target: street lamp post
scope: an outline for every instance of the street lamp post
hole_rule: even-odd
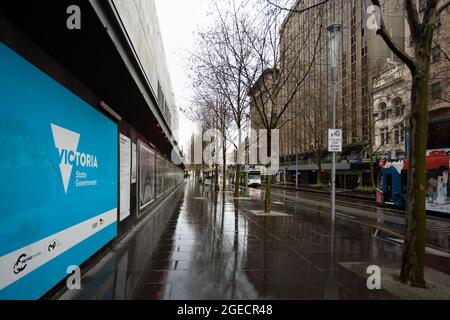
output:
[[[296,154],[295,171],[295,186],[298,187],[298,149],[296,144]]]
[[[337,70],[339,48],[338,47],[339,34],[341,30],[341,25],[337,24],[333,24],[328,27],[329,39],[331,74],[332,90],[333,94],[332,101],[332,128],[336,130],[336,88],[337,76],[338,68]],[[335,186],[336,170],[336,152],[332,152],[332,164],[331,187],[331,214],[333,223],[335,220],[335,198],[336,190]]]

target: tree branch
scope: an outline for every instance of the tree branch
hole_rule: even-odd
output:
[[[266,0],[269,4],[275,7],[280,10],[294,13],[298,13],[300,14],[305,12],[309,10],[322,5],[328,2],[330,0],[325,0],[319,3],[315,4],[303,9],[299,10],[286,8],[277,4],[270,0]]]
[[[415,0],[405,0],[405,8],[406,10],[408,23],[410,27],[412,36],[420,36],[419,27],[420,29],[419,19]]]
[[[450,4],[450,0],[446,0],[437,8],[436,13],[438,15],[440,15]]]

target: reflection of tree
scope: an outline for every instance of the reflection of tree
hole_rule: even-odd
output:
[[[201,241],[202,247],[201,249],[202,255],[201,259],[193,259],[191,267],[195,271],[199,266],[201,270],[205,270],[209,285],[214,287],[213,293],[218,290],[225,290],[221,294],[226,294],[229,290],[230,281],[226,281],[226,286],[223,279],[227,279],[227,268],[231,253],[223,251],[226,249],[226,242],[224,234],[226,214],[226,205],[223,194],[220,203],[218,194],[211,191],[211,202],[201,201],[191,212],[196,214],[186,214],[185,218],[187,223],[193,228],[192,233],[197,241]],[[197,185],[190,191],[196,195],[201,194],[206,195],[205,191],[210,192],[210,188],[205,188]],[[199,253],[196,249],[193,249],[191,254],[195,255]],[[221,205],[220,209],[221,213],[218,214],[219,205]]]
[[[178,194],[174,202],[168,202],[152,214],[153,216],[153,223],[149,223],[141,230],[137,231],[135,238],[124,246],[129,253],[122,253],[131,255],[134,254],[133,258],[129,260],[125,270],[120,269],[120,266],[117,266],[117,272],[126,272],[127,274],[127,298],[133,299],[136,294],[141,294],[135,290],[138,290],[139,284],[146,282],[145,278],[147,274],[145,270],[169,270],[170,258],[170,254],[176,251],[177,240],[173,242],[171,251],[165,247],[161,247],[159,242],[162,235],[167,239],[174,239],[175,233],[175,228],[163,228],[170,220],[174,221],[179,220],[181,212],[179,204],[175,205],[181,198],[181,194]],[[159,288],[154,293],[160,292],[166,284],[162,283],[154,285]],[[166,276],[165,271],[160,271],[160,281]],[[141,272],[127,272],[131,270],[138,270]],[[173,210],[174,215],[167,213]],[[160,223],[155,225],[154,221],[158,221]],[[158,257],[155,261],[153,257]],[[165,261],[165,265],[160,264]]]
[[[238,248],[237,230],[235,227],[235,234],[233,246],[233,253],[226,250],[228,242],[225,236],[225,221],[227,216],[226,207],[225,193],[221,192],[221,213],[219,217],[219,222],[215,217],[214,222],[214,235],[209,254],[209,258],[214,262],[213,277],[219,284],[222,287],[224,296],[234,299],[236,298],[236,277],[237,261],[239,253]],[[230,273],[228,262],[232,260],[234,268],[231,272],[231,277],[229,277]],[[218,204],[216,196],[216,200],[214,204],[214,212],[216,213]],[[232,255],[234,252],[234,258]]]
[[[158,196],[162,194],[164,191],[164,159],[159,156],[157,156],[156,161],[156,176],[155,174],[156,182],[156,193]]]
[[[140,165],[141,163],[140,170],[140,202],[141,206],[146,204],[153,199],[154,193],[153,178],[154,180],[154,154],[141,145],[140,148]]]

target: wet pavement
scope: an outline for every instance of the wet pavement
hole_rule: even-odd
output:
[[[245,196],[248,200],[234,200],[231,192],[212,192],[211,187],[189,182],[181,187],[169,201],[173,206],[173,214],[153,249],[146,246],[147,239],[152,236],[146,231],[146,221],[133,233],[82,278],[82,291],[65,293],[61,299],[199,299],[203,300],[212,299],[394,299],[398,298],[383,290],[368,290],[366,279],[348,270],[345,265],[349,263],[361,263],[365,265],[398,265],[401,257],[401,246],[377,228],[339,218],[333,226],[330,222],[329,216],[295,201],[288,201],[275,194],[273,208],[290,215],[271,217],[253,215],[250,210],[262,209],[263,191],[252,189]],[[448,258],[433,255],[426,263],[450,271]]]
[[[389,232],[394,236],[403,235],[405,227],[405,214],[403,210],[396,209],[377,206],[374,201],[351,198],[337,198],[336,203],[336,211],[338,216],[355,222],[373,226]],[[323,213],[328,214],[330,209],[330,196],[325,194],[320,194],[312,192],[273,189],[272,194],[273,198],[284,203],[296,203],[312,210]],[[443,251],[441,254],[446,257],[450,257],[450,219],[427,215],[427,243],[430,251],[437,249]]]

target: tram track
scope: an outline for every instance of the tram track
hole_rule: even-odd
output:
[[[369,210],[362,212],[343,213],[343,209],[338,209],[335,216],[340,219],[353,222],[386,232],[396,238],[403,240],[404,238],[402,230],[405,224],[404,212],[400,210],[389,209],[390,212],[386,212],[386,208],[375,207],[375,205],[362,205],[359,203],[344,201],[337,201],[337,204],[354,210],[363,209],[362,206]],[[311,197],[311,194],[302,197],[291,193],[285,194],[276,191],[272,193],[276,198],[275,203],[290,205],[300,203],[305,209],[322,214],[330,215],[328,209],[322,205],[329,202],[328,197],[315,194]],[[440,235],[445,237],[448,235],[450,238],[450,221],[447,219],[431,217],[427,217],[427,232],[431,234]],[[426,244],[430,249],[437,250],[446,254],[450,254],[450,249],[432,241]],[[386,215],[389,219],[382,219],[385,221],[380,224],[377,220],[380,214]],[[311,201],[317,201],[319,206],[311,205]],[[378,213],[372,210],[381,209]]]
[[[360,197],[356,197],[352,200],[354,201],[348,200],[352,197],[349,195],[342,196],[338,192],[336,195],[336,204],[339,204],[345,206],[362,209],[365,208],[372,210],[378,208],[382,210],[384,214],[400,217],[400,218],[404,219],[405,214],[404,210],[394,208],[386,207],[377,207],[377,206],[374,200],[367,199],[363,199]],[[309,199],[313,198],[317,200],[329,202],[329,194],[324,192],[319,192],[312,190],[295,190],[291,188],[286,189],[279,187],[273,189],[272,192],[279,193],[276,191],[282,190],[286,191],[290,193],[294,193],[294,197],[297,192],[301,195],[308,194],[307,198]],[[434,215],[427,214],[427,220],[440,224],[439,222],[446,224],[450,229],[450,219]]]
[[[403,231],[405,224],[405,213],[401,210],[391,208],[379,207],[373,202],[356,199],[353,201],[342,199],[336,199],[337,209],[336,214],[337,218],[354,222],[387,232],[397,238],[403,239]],[[284,192],[278,188],[272,191],[274,196],[274,204],[296,205],[300,203],[305,209],[317,212],[323,214],[329,214],[328,209],[325,207],[329,205],[329,195],[325,194],[305,191],[300,191],[284,190],[288,192]],[[450,249],[445,245],[436,243],[436,237],[445,238],[450,237],[450,220],[443,218],[432,216],[427,216],[427,226],[426,228],[431,240],[427,245],[431,248],[445,252],[446,254],[450,254]],[[382,224],[377,220],[382,219]],[[312,203],[316,202],[317,206]]]

